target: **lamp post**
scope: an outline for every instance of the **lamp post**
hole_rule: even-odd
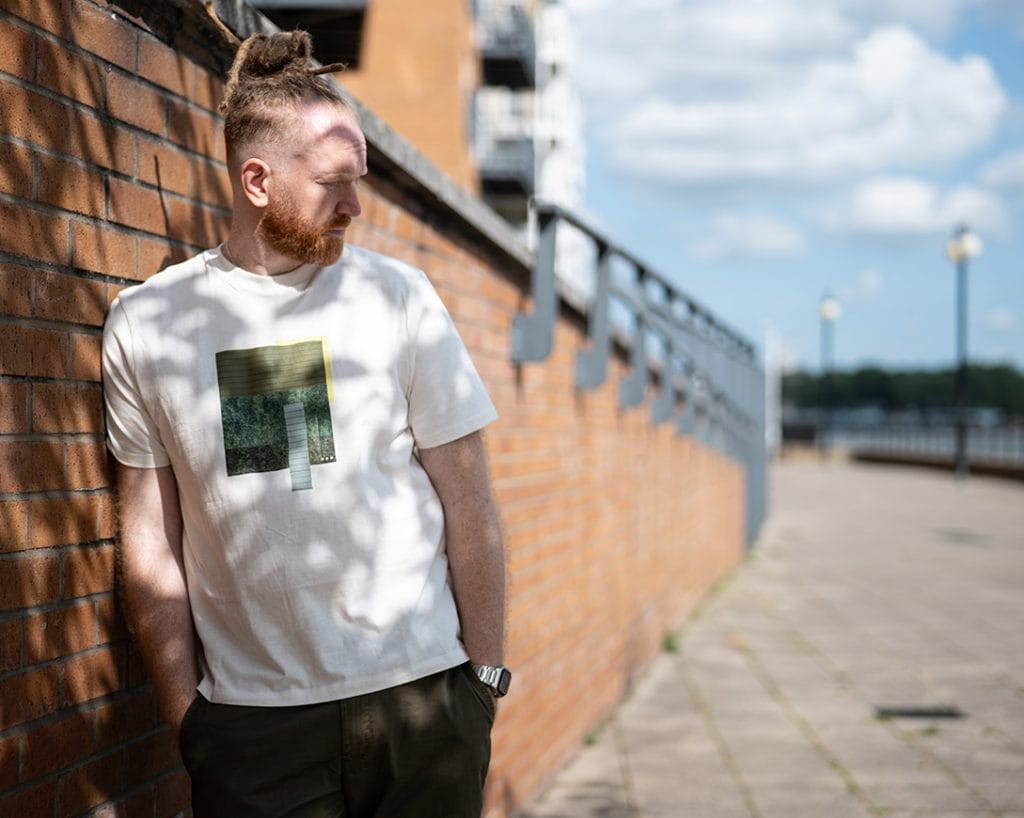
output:
[[[827,293],[822,296],[819,306],[819,313],[821,332],[822,416],[820,448],[823,454],[828,450],[828,437],[831,433],[832,417],[832,374],[834,335],[834,324],[841,314],[841,305],[837,298]]]
[[[957,297],[956,301],[957,321],[956,340],[957,366],[954,387],[955,427],[955,473],[958,480],[966,477],[969,471],[967,445],[966,393],[967,387],[967,273],[969,261],[982,253],[981,239],[965,225],[960,225],[946,245],[946,256],[955,264],[957,273]]]

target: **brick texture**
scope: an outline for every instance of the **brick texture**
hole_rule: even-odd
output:
[[[100,372],[101,328],[108,305],[120,289],[225,238],[230,192],[216,110],[223,87],[221,79],[159,32],[157,4],[111,0],[4,0],[0,18],[0,220],[0,643],[0,814],[30,818],[80,815],[187,815],[188,781],[118,607],[112,477],[104,444]],[[587,342],[573,322],[560,321],[550,360],[518,369],[508,362],[512,316],[526,302],[524,270],[502,268],[486,248],[453,225],[438,227],[411,189],[370,175],[363,192],[364,212],[349,240],[424,268],[451,312],[502,416],[485,437],[507,542],[511,593],[508,661],[516,673],[515,693],[503,702],[495,730],[485,818],[505,818],[550,775],[621,698],[639,668],[693,603],[742,557],[743,480],[735,463],[648,421],[648,407],[620,412],[614,387],[626,364],[616,359],[604,388],[577,395],[572,382],[575,355]],[[469,172],[454,158],[436,153],[455,173]],[[560,681],[567,677],[587,678],[586,692]]]

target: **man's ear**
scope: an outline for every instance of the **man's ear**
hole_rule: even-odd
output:
[[[257,158],[251,158],[244,161],[240,169],[241,187],[243,193],[252,205],[258,208],[266,207],[268,203],[268,195],[270,168],[266,162]]]

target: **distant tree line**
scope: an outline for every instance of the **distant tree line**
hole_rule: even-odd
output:
[[[887,411],[944,409],[953,405],[955,369],[931,370],[889,371],[875,366],[848,371],[834,371],[826,376],[800,371],[783,376],[782,391],[784,404],[802,408],[840,408],[873,407]],[[970,365],[967,371],[967,405],[974,407],[991,407],[1010,414],[1024,414],[1024,375],[1010,365]]]

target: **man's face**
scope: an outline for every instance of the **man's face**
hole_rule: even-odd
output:
[[[274,183],[258,228],[261,235],[277,253],[300,262],[324,266],[336,262],[343,250],[345,230],[361,212],[358,196],[358,181],[366,172],[366,151],[365,140],[353,117],[343,108],[325,103],[312,103],[304,107],[299,121],[303,124],[283,161],[275,163]]]

